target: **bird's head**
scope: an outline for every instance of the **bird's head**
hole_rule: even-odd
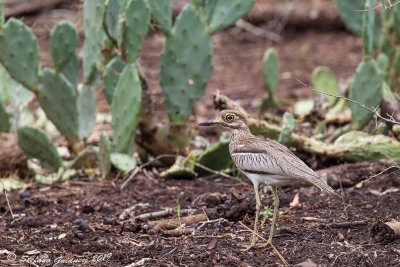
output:
[[[232,131],[233,130],[248,130],[248,124],[246,119],[244,115],[238,111],[234,110],[224,110],[219,113],[219,114],[217,118],[213,120],[209,120],[199,123],[200,126],[212,126],[217,125]]]

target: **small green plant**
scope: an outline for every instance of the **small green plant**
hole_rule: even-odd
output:
[[[178,224],[177,229],[182,229],[181,216],[181,208],[179,200],[179,197],[177,197],[177,214],[179,225]]]
[[[265,87],[267,91],[262,101],[260,108],[260,113],[264,113],[268,108],[277,107],[279,106],[279,99],[275,95],[276,87],[278,82],[279,76],[279,58],[277,53],[275,49],[270,48],[265,51],[262,62],[262,74],[264,81]]]
[[[270,214],[272,214],[272,206],[273,205],[269,206],[268,205],[264,207],[264,211],[263,211],[260,213],[264,216],[263,217],[261,225],[263,226],[265,223]]]

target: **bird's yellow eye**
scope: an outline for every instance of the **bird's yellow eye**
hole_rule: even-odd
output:
[[[228,114],[227,116],[226,114],[225,120],[228,122],[232,122],[234,119],[234,115],[232,114]]]

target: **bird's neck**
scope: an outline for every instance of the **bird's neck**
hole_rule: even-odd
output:
[[[252,134],[249,129],[248,127],[245,127],[241,128],[235,129],[232,131],[231,138],[232,139],[237,139],[241,137],[245,137],[252,136]]]

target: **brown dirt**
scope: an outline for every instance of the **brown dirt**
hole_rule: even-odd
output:
[[[283,264],[271,248],[263,248],[242,252],[241,245],[250,243],[250,234],[237,220],[251,228],[254,218],[254,200],[252,187],[235,185],[227,179],[160,180],[157,172],[149,172],[153,180],[139,174],[123,191],[118,190],[122,182],[115,178],[116,172],[103,182],[95,178],[82,178],[52,186],[32,185],[24,192],[14,191],[7,194],[14,214],[24,214],[23,218],[13,220],[3,194],[0,198],[0,266],[28,266],[27,260],[41,266],[51,266],[59,258],[76,262],[56,266],[123,266],[143,260],[143,266],[278,266]],[[400,266],[399,239],[385,245],[375,243],[370,237],[370,229],[374,222],[400,218],[398,177],[362,186],[345,189],[345,203],[336,197],[319,192],[316,188],[288,188],[280,190],[281,210],[287,212],[279,218],[274,244],[291,266],[309,260],[321,266]],[[255,113],[260,100],[265,92],[260,72],[261,57],[267,47],[276,47],[281,63],[281,74],[277,92],[283,104],[277,114],[289,109],[295,99],[314,96],[310,90],[301,86],[295,79],[309,83],[312,70],[319,65],[329,66],[339,78],[349,79],[362,58],[362,41],[345,31],[288,27],[281,35],[281,40],[274,44],[246,32],[231,28],[213,36],[214,50],[214,73],[205,95],[197,106],[195,121],[215,116],[210,96],[218,89],[233,99],[238,101],[251,113]],[[217,211],[216,202],[204,203],[198,198],[207,199],[208,194],[217,193],[223,194],[224,205],[230,202],[232,192],[245,195],[247,201],[251,201],[247,215],[243,218],[231,218],[220,223],[208,224],[196,231],[195,235],[173,237],[145,230],[146,222],[124,223],[118,219],[124,210],[135,205],[133,210],[135,215],[162,210],[167,207],[176,208],[178,198],[182,209],[191,208],[202,214],[202,207]],[[80,6],[76,2],[57,9],[24,18],[24,22],[33,27],[39,41],[43,66],[51,66],[48,39],[49,32],[55,23],[62,19],[68,19],[77,24],[83,38]],[[157,117],[161,120],[166,120],[158,80],[159,59],[164,37],[159,33],[150,33],[147,39],[140,57],[140,61],[152,85],[157,103]],[[290,204],[298,192],[300,197],[301,208],[289,210]],[[108,112],[108,106],[99,90],[99,111]],[[263,206],[272,204],[272,195],[263,194]],[[260,231],[266,237],[270,223],[268,219]],[[329,224],[360,221],[359,225],[347,226]],[[369,169],[365,176],[360,169],[357,174],[364,177],[380,171]],[[106,217],[113,218],[113,225],[105,225]],[[16,259],[8,258],[5,250],[12,252]],[[54,238],[65,233],[65,237],[60,239]]]

